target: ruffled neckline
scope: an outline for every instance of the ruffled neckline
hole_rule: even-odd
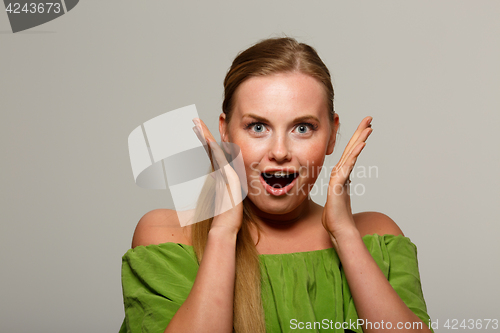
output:
[[[281,256],[302,255],[308,255],[325,253],[332,252],[336,252],[332,246],[331,248],[322,249],[318,250],[304,251],[287,253],[267,254],[259,254],[259,257],[277,257]],[[174,245],[180,246],[184,248],[189,249],[194,252],[194,249],[192,245],[182,243],[170,242],[166,242],[164,243],[156,244],[152,244],[144,246],[140,245],[145,248],[156,247],[166,247]],[[388,240],[392,238],[401,238],[405,239],[411,243],[412,243],[408,237],[401,235],[394,235],[390,234],[380,235],[376,233],[374,234],[368,234],[362,237],[363,240],[371,238],[384,238]]]

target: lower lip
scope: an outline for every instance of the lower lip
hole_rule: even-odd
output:
[[[284,195],[289,192],[296,182],[299,177],[298,175],[291,183],[286,186],[282,188],[275,188],[266,183],[266,182],[263,178],[262,173],[260,176],[260,181],[267,192],[273,195],[278,196]]]

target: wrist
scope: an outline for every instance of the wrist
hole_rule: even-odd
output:
[[[343,249],[357,241],[361,240],[362,242],[362,238],[361,235],[359,231],[356,227],[351,227],[353,228],[347,228],[337,232],[333,235],[331,232],[330,237],[334,245],[337,252],[338,252]]]
[[[213,224],[210,230],[209,229],[208,238],[211,239],[215,239],[219,244],[219,242],[226,243],[232,243],[236,244],[237,235],[239,230],[238,229],[226,226],[213,226]]]

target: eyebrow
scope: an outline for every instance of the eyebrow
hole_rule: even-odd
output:
[[[298,117],[293,120],[294,123],[299,122],[314,120],[319,123],[320,123],[320,121],[316,116],[312,115],[303,115],[305,116]],[[243,118],[245,117],[249,117],[254,118],[259,121],[270,123],[268,122],[270,121],[265,118],[251,113],[247,113],[242,116]]]

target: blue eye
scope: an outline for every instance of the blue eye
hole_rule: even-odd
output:
[[[266,129],[266,127],[263,123],[259,122],[253,122],[245,126],[246,131],[247,130],[251,129],[254,133],[264,133]],[[317,125],[314,125],[310,123],[302,123],[298,125],[297,125],[296,129],[298,129],[300,135],[301,134],[308,134],[308,133],[317,129]]]
[[[264,129],[264,125],[260,123],[257,123],[252,126],[252,127],[254,130],[254,131],[259,133],[263,131]]]
[[[263,123],[257,122],[253,122],[245,126],[245,129],[251,129],[256,133],[263,133],[265,129],[265,125]]]
[[[296,127],[298,130],[300,134],[304,134],[308,133],[307,130],[309,127],[309,130],[316,130],[317,126],[312,125],[314,124],[307,123],[303,123],[301,124],[300,124]]]
[[[297,128],[300,134],[301,133],[306,133],[307,127],[306,125],[299,125]]]

